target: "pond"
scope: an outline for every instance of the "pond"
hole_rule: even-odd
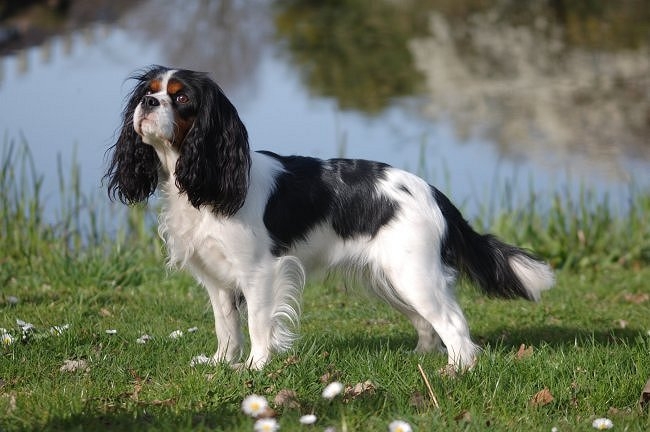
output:
[[[441,2],[416,0],[402,2],[361,0],[356,2],[199,0],[99,1],[27,2],[25,7],[5,8],[0,30],[0,132],[2,145],[26,143],[44,180],[43,193],[48,214],[57,214],[60,172],[71,173],[73,162],[79,163],[82,192],[101,202],[108,201],[100,182],[106,167],[106,151],[114,142],[123,104],[133,84],[126,78],[145,65],[160,64],[209,72],[237,107],[247,127],[252,147],[287,154],[301,154],[327,158],[341,156],[379,160],[415,172],[449,193],[454,201],[472,214],[508,195],[527,198],[532,191],[543,197],[587,188],[599,196],[609,195],[615,205],[624,204],[631,188],[650,187],[650,82],[649,11],[639,11],[635,1],[552,2],[478,1]]]

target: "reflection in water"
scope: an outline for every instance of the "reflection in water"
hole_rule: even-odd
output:
[[[398,2],[367,0],[347,2],[327,2],[292,0],[279,1],[275,18],[277,39],[286,47],[286,54],[295,65],[312,91],[321,96],[334,97],[342,109],[355,109],[370,113],[376,113],[388,107],[393,98],[413,94],[417,91],[421,77],[414,67],[412,56],[408,49],[408,41],[413,37],[424,34],[427,28],[426,16],[422,15],[416,6],[404,7]]]
[[[284,0],[277,3],[275,20],[277,38],[284,46],[288,57],[298,68],[306,85],[316,94],[335,98],[341,108],[377,114],[393,104],[396,96],[425,95],[420,115],[438,122],[451,121],[460,140],[478,138],[495,143],[499,153],[513,159],[532,158],[549,166],[576,155],[586,156],[603,170],[620,179],[627,179],[627,169],[621,159],[650,158],[650,51],[647,21],[650,11],[638,11],[638,2],[627,0],[613,5],[607,1],[578,2],[559,0],[540,2],[465,0],[455,2],[414,0],[404,2]]]
[[[460,136],[483,135],[498,146],[500,152],[506,155],[535,157],[539,160],[554,163],[569,155],[582,154],[605,166],[609,173],[621,177],[626,176],[625,168],[616,164],[622,157],[650,159],[650,61],[648,45],[615,51],[596,50],[565,45],[561,30],[543,19],[537,19],[532,27],[505,23],[493,11],[473,15],[465,22],[452,22],[440,14],[432,13],[430,17],[430,36],[412,40],[411,47],[419,70],[425,75],[430,98],[423,110],[423,114],[435,120],[451,120]]]
[[[546,191],[585,178],[600,191],[609,191],[621,185],[629,172],[643,177],[641,185],[647,185],[650,156],[650,83],[648,13],[634,11],[635,0],[621,0],[612,8],[607,0],[526,2],[511,0],[360,0],[356,1],[278,0],[269,5],[265,0],[70,0],[69,16],[59,19],[37,46],[0,58],[0,101],[20,101],[10,106],[0,104],[0,131],[8,142],[27,140],[40,160],[39,169],[57,171],[52,162],[60,152],[66,162],[74,144],[79,146],[78,157],[94,191],[101,176],[103,151],[112,143],[124,94],[131,87],[123,78],[144,65],[158,63],[207,71],[226,89],[247,123],[254,147],[329,157],[335,155],[338,146],[348,143],[350,156],[379,159],[406,168],[437,164],[442,159],[451,166],[449,182],[463,200],[472,193],[473,185],[497,174],[504,180],[530,172]],[[85,101],[102,100],[89,110]],[[0,26],[16,25],[15,16]],[[21,102],[38,98],[39,105]],[[614,175],[603,180],[603,171]]]
[[[205,71],[218,78],[220,84],[226,88],[243,87],[252,83],[254,74],[270,33],[267,2],[260,0],[227,0],[217,1],[203,0],[191,2],[183,0],[157,0],[145,2],[125,18],[123,24],[130,33],[157,48],[166,59],[166,64],[170,66]]]

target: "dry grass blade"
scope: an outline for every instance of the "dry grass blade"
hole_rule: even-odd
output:
[[[433,403],[436,408],[439,408],[439,404],[428,379],[421,365],[419,364],[418,363],[418,368],[421,375],[422,376],[430,396]]]

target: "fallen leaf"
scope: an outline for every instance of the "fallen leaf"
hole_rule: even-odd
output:
[[[533,347],[531,346],[526,347],[526,345],[525,344],[521,344],[516,354],[515,353],[515,358],[518,360],[531,357],[533,353]]]
[[[409,400],[409,404],[414,407],[420,409],[426,407],[428,403],[424,396],[421,392],[417,391],[415,391],[411,396]]]
[[[274,404],[278,407],[293,409],[297,409],[301,407],[298,401],[297,395],[295,391],[290,389],[281,389],[277,394],[274,399]]]
[[[455,366],[451,364],[448,364],[442,368],[438,371],[440,375],[440,376],[450,378],[456,378],[458,374],[458,371]]]
[[[60,369],[61,372],[75,372],[81,370],[88,371],[89,369],[87,362],[84,360],[65,360],[63,365]]]
[[[459,422],[470,423],[472,418],[471,419],[471,414],[466,410],[464,410],[454,417],[454,421]]]
[[[257,419],[271,418],[275,418],[277,415],[276,411],[275,411],[271,408],[267,406],[261,413],[256,416]]]
[[[320,382],[324,384],[328,384],[328,383],[340,380],[341,376],[342,376],[342,372],[338,370],[331,370],[323,374],[320,378]]]
[[[622,296],[625,300],[625,301],[636,304],[640,304],[650,300],[650,294],[646,293],[641,293],[633,294],[627,293]]]
[[[650,405],[650,378],[646,383],[641,393],[641,394],[639,402],[642,409],[644,409]]]
[[[99,315],[102,317],[110,317],[114,315],[109,311],[109,310],[105,308],[101,308],[99,312]]]
[[[7,414],[9,414],[16,410],[17,406],[16,399],[16,394],[12,392],[12,393],[2,395],[3,397],[7,397],[9,399],[8,404],[6,411]]]
[[[347,386],[344,391],[344,399],[351,400],[363,395],[370,395],[375,393],[376,387],[372,381],[368,380],[367,381],[358,383],[353,386]]]
[[[535,407],[544,406],[554,401],[554,398],[549,389],[546,386],[545,388],[536,393],[530,400],[530,404]]]
[[[137,373],[134,369],[130,369],[130,371],[129,371],[131,375],[134,379],[134,388],[132,394],[131,392],[131,397],[134,401],[138,401],[139,393],[141,392],[142,388],[142,379]]]

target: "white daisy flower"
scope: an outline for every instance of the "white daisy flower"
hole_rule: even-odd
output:
[[[194,333],[198,331],[200,329],[197,327],[192,327],[186,330],[188,331],[186,332],[190,333]]]
[[[339,382],[335,381],[327,385],[324,389],[322,393],[322,397],[329,400],[333,399],[335,397],[342,392],[343,388],[343,384]]]
[[[140,344],[144,344],[153,338],[151,336],[147,334],[143,334],[138,338],[136,339],[136,343]]]
[[[180,330],[175,330],[169,334],[169,338],[173,339],[177,339],[183,336],[183,332]]]
[[[606,418],[596,418],[592,423],[593,428],[600,430],[610,429],[613,428],[613,423],[610,419]]]
[[[197,365],[204,364],[212,364],[213,360],[209,357],[203,354],[201,354],[192,358],[190,362],[190,366],[193,367]]]
[[[390,423],[388,427],[390,432],[412,432],[412,428],[410,424],[404,421],[400,420],[395,420]]]
[[[313,414],[308,414],[300,417],[299,422],[304,425],[310,425],[315,423],[317,419],[317,417]]]
[[[17,324],[21,329],[23,333],[29,332],[34,330],[35,326],[31,323],[26,322],[20,319],[16,319],[16,322]]]
[[[56,325],[51,327],[49,331],[50,331],[50,334],[59,336],[60,335],[69,328],[69,324],[65,324],[60,326]]]
[[[15,339],[12,335],[5,331],[0,331],[0,340],[2,345],[4,346],[8,346],[14,343]],[[1,330],[6,330],[4,329],[0,329]]]
[[[275,419],[271,418],[266,418],[264,419],[260,419],[255,422],[254,427],[254,432],[273,432],[277,431],[280,427],[278,423]]]
[[[244,413],[252,417],[257,417],[265,411],[268,406],[267,400],[263,397],[258,395],[253,394],[245,397],[242,403],[242,409]]]
[[[109,329],[105,330],[106,334],[110,335],[114,335],[117,334],[117,330],[115,329]]]

